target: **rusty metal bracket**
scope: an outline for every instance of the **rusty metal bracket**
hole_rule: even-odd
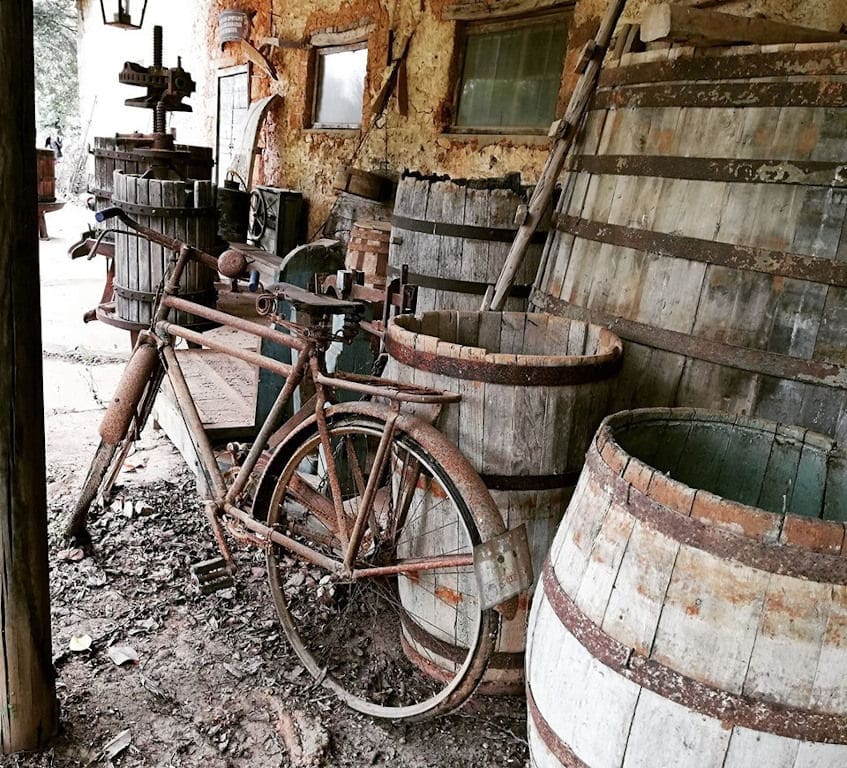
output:
[[[525,523],[517,527],[474,547],[474,567],[480,592],[480,605],[483,610],[493,608],[507,602],[529,588],[533,582],[533,572]]]

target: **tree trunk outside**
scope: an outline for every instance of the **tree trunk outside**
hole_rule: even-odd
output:
[[[52,661],[48,574],[44,439],[38,255],[33,56],[32,0],[1,0],[0,5],[0,255],[0,749],[3,753],[44,748],[56,731],[58,717]]]

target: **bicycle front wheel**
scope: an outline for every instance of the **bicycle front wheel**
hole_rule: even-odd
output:
[[[374,716],[395,719],[418,719],[450,711],[460,705],[479,683],[492,649],[499,618],[493,610],[480,610],[472,558],[473,547],[482,539],[462,490],[462,479],[453,479],[435,457],[440,452],[400,430],[394,433],[386,458],[376,466],[384,422],[370,415],[342,414],[328,415],[328,429],[333,462],[328,462],[316,424],[296,434],[285,447],[285,463],[271,499],[268,525],[323,557],[320,566],[277,544],[267,552],[269,581],[282,626],[297,655],[309,672],[355,710]],[[350,533],[370,478],[375,474],[373,500],[366,514],[366,528],[354,560],[352,578],[342,578],[338,571],[344,556],[346,536],[338,522],[329,472],[333,463],[344,510],[343,530]]]

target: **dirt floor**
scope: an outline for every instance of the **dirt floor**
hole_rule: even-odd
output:
[[[45,395],[54,656],[62,730],[49,754],[5,757],[0,765],[67,768],[79,766],[203,766],[207,768],[251,766],[395,766],[402,768],[527,765],[524,701],[474,697],[455,715],[419,724],[403,725],[376,721],[349,711],[309,678],[287,646],[271,602],[262,554],[243,550],[238,556],[240,569],[233,588],[202,598],[190,581],[189,565],[215,555],[196,494],[194,479],[165,437],[149,428],[138,448],[127,460],[116,499],[96,516],[92,526],[96,557],[79,559],[81,552],[66,549],[61,524],[73,503],[95,443],[97,422],[121,369],[120,359],[129,348],[125,332],[80,324],[77,304],[93,304],[99,296],[102,265],[69,263],[64,253],[77,221],[69,214],[52,222],[56,237],[42,248],[42,297],[45,328]]]

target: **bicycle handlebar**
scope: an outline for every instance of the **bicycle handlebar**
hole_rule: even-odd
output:
[[[124,218],[125,215],[119,207],[113,206],[102,210],[95,212],[95,218],[98,223],[101,223],[113,217]]]
[[[192,246],[177,238],[169,236],[149,227],[142,225],[130,217],[120,208],[116,206],[111,206],[95,213],[95,218],[100,224],[112,218],[117,218],[124,224],[146,239],[179,255],[186,248],[190,258],[205,265],[219,272],[219,260],[214,256]],[[242,273],[230,274],[226,271],[220,270],[229,277],[239,277]],[[243,258],[244,270],[246,274],[246,258]]]

